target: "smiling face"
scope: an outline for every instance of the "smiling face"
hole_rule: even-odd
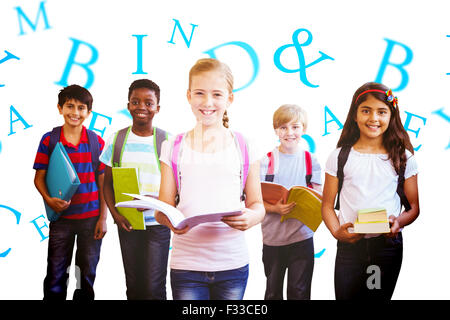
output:
[[[133,123],[139,125],[146,125],[150,124],[155,114],[159,112],[160,107],[156,96],[154,91],[147,88],[135,88],[131,93],[128,104],[128,109],[133,119]]]
[[[391,112],[388,106],[383,102],[375,98],[371,95],[368,95],[366,100],[359,104],[356,112],[356,116],[355,121],[359,129],[360,133],[360,137],[370,139],[382,139],[383,134],[388,128],[391,116]]]
[[[205,127],[219,127],[223,126],[223,116],[226,110],[233,100],[233,94],[229,90],[226,79],[221,72],[215,71],[206,71],[193,76],[191,80],[190,87],[187,92],[187,98],[198,123],[200,123]]]
[[[78,100],[74,99],[68,99],[61,107],[58,103],[58,108],[59,112],[63,117],[66,125],[73,127],[77,127],[81,126],[84,121],[90,114],[90,110],[88,110],[88,106]]]
[[[302,136],[304,133],[304,126],[299,120],[293,120],[289,122],[278,127],[275,131],[280,141],[280,150],[284,153],[295,153],[297,149]]]

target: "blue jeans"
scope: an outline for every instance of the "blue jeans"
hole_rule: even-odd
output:
[[[249,267],[247,265],[237,269],[214,272],[208,272],[194,271],[171,269],[171,283],[173,298],[175,300],[242,300],[244,295],[247,283]]]
[[[283,300],[283,286],[286,269],[288,270],[287,287],[287,300],[309,300],[311,293],[311,286],[314,264],[314,251],[313,238],[291,244],[282,246],[273,246],[263,245],[263,260],[265,273],[267,280],[266,285],[265,300]]]
[[[396,238],[388,238],[382,235],[376,238],[362,239],[353,244],[348,243],[338,242],[335,266],[335,292],[337,300],[357,299],[374,300],[390,300],[393,294],[402,263],[403,244],[401,232]]]
[[[170,229],[161,225],[156,226],[147,226],[147,230],[134,230],[129,232],[119,229],[118,231],[123,263],[125,274],[127,291],[126,292],[128,300],[166,300],[166,283],[168,256],[170,243]]]
[[[61,218],[58,220],[50,223],[47,265],[47,274],[44,280],[44,300],[65,300],[67,293],[67,286],[75,239],[77,246],[75,260],[75,275],[77,279],[77,288],[74,293],[73,300],[94,300],[94,291],[93,286],[96,275],[96,269],[99,259],[102,240],[94,240],[94,230],[99,217],[86,218],[88,219],[74,220]]]

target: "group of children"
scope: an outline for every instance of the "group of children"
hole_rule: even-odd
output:
[[[160,89],[153,81],[145,79],[133,81],[128,91],[128,108],[133,120],[132,125],[113,134],[106,143],[98,136],[96,143],[101,151],[99,165],[92,160],[87,130],[82,124],[92,110],[92,97],[86,89],[76,85],[66,87],[59,93],[58,108],[64,119],[59,139],[67,151],[82,183],[70,201],[50,197],[45,182],[46,171],[48,167],[50,131],[42,137],[35,161],[35,185],[46,203],[60,215],[59,220],[50,222],[47,275],[44,281],[44,299],[65,299],[67,294],[67,280],[75,238],[77,245],[75,264],[79,267],[81,284],[73,299],[94,299],[93,287],[102,239],[106,232],[106,212],[108,208],[117,226],[125,274],[128,299],[166,299],[166,280],[170,238],[173,231],[170,265],[170,277],[173,299],[223,299],[238,300],[243,298],[249,273],[249,257],[243,231],[262,222],[264,272],[267,277],[265,299],[283,299],[283,284],[287,269],[287,299],[310,299],[311,285],[314,263],[313,231],[295,218],[281,223],[280,216],[289,213],[296,204],[281,201],[273,205],[262,200],[260,181],[272,181],[289,188],[293,186],[308,186],[322,192],[321,167],[315,156],[300,148],[300,141],[307,128],[306,111],[296,105],[283,105],[274,112],[273,125],[281,144],[260,160],[254,146],[238,132],[228,129],[227,109],[233,101],[233,76],[227,65],[215,59],[200,59],[190,70],[187,98],[196,119],[196,126],[188,132],[164,139],[154,137],[168,134],[152,125],[154,116],[159,112]],[[386,86],[376,83],[367,83],[356,91],[338,145],[326,162],[322,209],[323,220],[333,236],[338,240],[335,268],[335,293],[337,299],[391,299],[402,263],[402,243],[401,230],[416,219],[419,213],[416,163],[408,136],[401,123],[397,100]],[[179,209],[186,217],[209,212],[224,212],[240,210],[242,214],[223,218],[221,222],[204,223],[194,228],[175,229],[163,213],[145,211],[146,230],[133,230],[129,222],[115,207],[112,167],[137,167],[141,193],[159,193],[159,199]],[[366,235],[353,233],[352,229],[358,209],[383,206],[388,211],[391,231],[388,235]],[[371,290],[367,285],[367,268],[372,264],[381,269],[381,289]],[[403,212],[401,199],[406,198],[408,204]],[[337,217],[334,205],[336,199],[340,206]],[[340,160],[345,152],[347,157],[344,166]],[[268,175],[269,167],[276,168]]]

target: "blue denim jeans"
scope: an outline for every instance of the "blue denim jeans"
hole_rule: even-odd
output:
[[[337,300],[358,299],[371,300],[390,300],[393,294],[402,263],[403,244],[401,232],[396,238],[388,238],[382,235],[376,238],[362,239],[354,244],[338,242],[335,266],[335,294]]]
[[[145,230],[134,230],[129,232],[119,229],[119,237],[125,274],[127,291],[126,292],[128,300],[166,300],[166,284],[167,268],[170,240],[170,229],[161,225],[150,226]]]
[[[95,296],[93,286],[96,275],[96,270],[100,255],[100,249],[102,240],[94,240],[94,232],[98,217],[86,218],[88,219],[74,220],[61,218],[58,220],[50,223],[49,239],[48,244],[47,273],[44,282],[44,300],[65,300],[67,293],[67,286],[74,245],[76,239],[75,273],[77,284],[73,297],[74,300],[93,300]]]
[[[249,267],[247,265],[237,269],[214,272],[208,272],[194,271],[171,269],[171,283],[173,298],[175,300],[242,300],[244,295],[247,283]]]
[[[266,278],[267,278],[265,296],[265,300],[283,300],[283,286],[286,269],[288,270],[287,287],[287,300],[309,300],[311,293],[311,286],[314,264],[314,251],[313,238],[308,239],[291,244],[282,246],[273,246],[263,245],[263,256],[262,256]]]

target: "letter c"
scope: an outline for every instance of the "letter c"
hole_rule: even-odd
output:
[[[10,211],[14,214],[16,218],[17,224],[21,223],[20,222],[21,213],[14,209],[10,207],[4,205],[0,205],[0,208],[4,208]],[[11,249],[12,248],[10,248],[5,251],[1,253],[0,254],[0,258],[4,258],[5,257],[10,253]]]

